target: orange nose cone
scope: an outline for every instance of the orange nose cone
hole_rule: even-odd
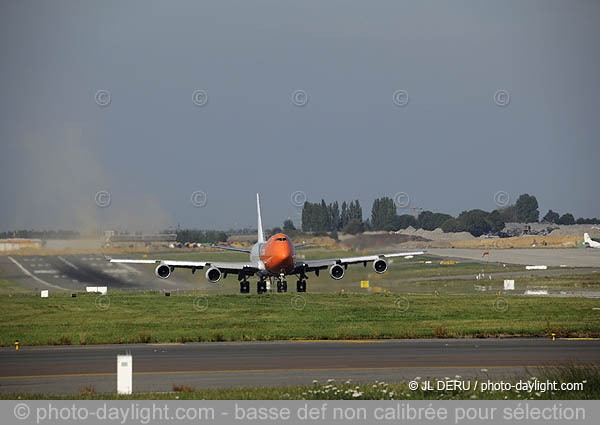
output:
[[[287,273],[291,272],[294,266],[294,251],[293,246],[289,240],[285,235],[279,234],[273,236],[267,243],[265,254],[262,259],[265,266],[270,272],[278,274],[281,273]]]

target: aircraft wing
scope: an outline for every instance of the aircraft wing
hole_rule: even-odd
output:
[[[227,250],[241,252],[250,253],[251,251],[250,249],[233,247],[229,246],[209,245],[209,247],[214,248],[222,249]]]
[[[303,271],[313,271],[327,268],[335,264],[347,265],[348,264],[357,264],[361,263],[365,264],[380,259],[385,259],[399,257],[404,257],[424,254],[424,251],[417,251],[415,252],[394,253],[384,254],[378,254],[363,256],[339,258],[318,260],[298,261],[296,267],[297,272]]]
[[[155,259],[151,260],[123,259],[110,259],[110,263],[142,264],[163,264],[167,265],[173,269],[178,268],[185,268],[195,270],[213,266],[218,268],[225,273],[236,273],[242,271],[246,272],[248,274],[252,274],[259,270],[258,264],[251,262],[233,262],[211,261],[188,261],[166,260]]]

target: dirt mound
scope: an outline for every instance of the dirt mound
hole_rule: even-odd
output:
[[[401,245],[424,246],[431,241],[421,236],[383,233],[378,234],[363,234],[344,239],[341,243],[344,246],[353,250],[369,250]]]
[[[416,229],[410,226],[408,228],[398,231],[397,234],[404,235],[421,237],[427,239],[431,241],[446,241],[450,242],[459,241],[472,240],[476,238],[468,232],[464,232],[446,233],[440,228],[430,231],[422,229]]]
[[[469,241],[457,241],[452,244],[457,248],[521,248],[538,247],[574,248],[581,245],[583,238],[579,236],[567,236],[555,235],[553,231],[552,234],[544,236],[538,235],[530,235],[517,237],[505,238],[476,239]]]

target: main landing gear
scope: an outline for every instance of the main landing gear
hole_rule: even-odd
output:
[[[297,281],[297,292],[301,293],[302,292],[306,292],[306,280],[302,279],[301,279]]]
[[[277,293],[284,293],[288,291],[287,281],[281,277],[277,279]],[[257,282],[257,293],[262,294],[268,292],[267,280],[263,278]],[[245,294],[250,293],[250,282],[244,278],[239,282],[240,286],[240,293]],[[306,279],[300,278],[297,282],[297,292],[306,292]],[[270,287],[273,288],[273,278],[269,278],[271,279],[271,283]]]

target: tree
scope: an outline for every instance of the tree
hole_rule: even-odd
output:
[[[497,210],[499,214],[501,219],[504,223],[517,222],[519,221],[517,214],[517,211],[515,205],[511,205],[504,207],[500,208]]]
[[[501,216],[499,212],[495,210],[488,214],[486,221],[487,220],[490,225],[490,231],[494,233],[496,233],[502,231],[505,226],[505,222],[503,221]]]
[[[401,229],[405,229],[409,227],[409,226],[416,227],[418,221],[412,215],[406,214],[402,214],[404,215],[395,216],[392,222],[392,230],[396,231]]]
[[[177,231],[177,236],[176,241],[182,243],[190,242],[201,243],[213,243],[224,242],[228,240],[228,236],[225,232],[213,231],[209,231],[205,232],[200,230],[188,229],[181,229]]]
[[[320,225],[318,230],[321,231],[326,231],[330,230],[331,224],[331,220],[328,207],[324,200],[322,198],[319,213],[320,211]]]
[[[348,217],[348,209],[345,203],[342,208],[342,217],[340,217],[339,206],[337,201],[327,205],[324,199],[319,203],[315,203],[305,202],[302,211],[302,230],[306,232],[313,232],[321,234],[328,232],[337,231],[340,227],[340,222],[344,222]],[[354,211],[360,212],[360,207],[351,203]]]
[[[524,222],[528,223],[533,222],[538,222],[539,217],[538,203],[536,197],[531,195],[525,194],[521,194],[517,200],[515,205],[516,209],[517,217],[520,222]]]
[[[330,204],[329,209],[330,211],[331,231],[336,231],[336,233],[339,228],[340,222],[340,215],[339,206],[337,201],[334,201],[333,204]]]
[[[357,234],[362,232],[363,230],[363,225],[361,221],[355,218],[349,221],[344,228],[344,233],[351,234]]]
[[[383,198],[375,199],[373,203],[371,215],[371,225],[374,230],[396,230],[391,228],[394,224],[393,221],[396,216],[396,207],[392,198],[384,197]]]
[[[489,214],[485,211],[478,209],[472,209],[474,210],[464,211],[459,215],[458,219],[462,224],[466,231],[477,237],[487,233],[492,230],[492,226],[489,220]]]
[[[279,227],[274,227],[269,231],[269,235],[271,236],[275,234],[282,233],[282,229]]]
[[[283,233],[287,234],[289,237],[294,236],[297,232],[297,230],[292,220],[290,219],[286,219],[283,224]]]
[[[350,203],[349,207],[348,216],[349,220],[356,219],[362,222],[362,209],[358,200],[354,200],[356,201]]]
[[[419,216],[417,220],[417,226],[425,230],[434,230],[437,228],[441,227],[444,222],[450,218],[453,218],[450,215],[441,213],[435,213],[431,211],[423,211]]]
[[[465,228],[462,222],[457,219],[453,218],[449,218],[443,223],[441,227],[444,232],[460,232],[465,231]]]
[[[346,201],[343,201],[341,209],[339,228],[342,229],[345,227],[349,220],[349,216],[348,207]]]
[[[311,224],[312,216],[312,204],[307,201],[305,201],[302,211],[302,219],[301,217],[302,224],[301,224],[303,232],[308,232],[312,230],[312,222]]]
[[[551,223],[558,224],[560,217],[560,215],[552,210],[550,208],[547,213],[543,218],[543,220]]]
[[[571,225],[575,224],[575,220],[573,215],[569,213],[564,213],[560,218],[558,222],[558,224],[563,225]]]
[[[576,220],[576,224],[600,224],[600,220],[597,218],[579,218]]]

